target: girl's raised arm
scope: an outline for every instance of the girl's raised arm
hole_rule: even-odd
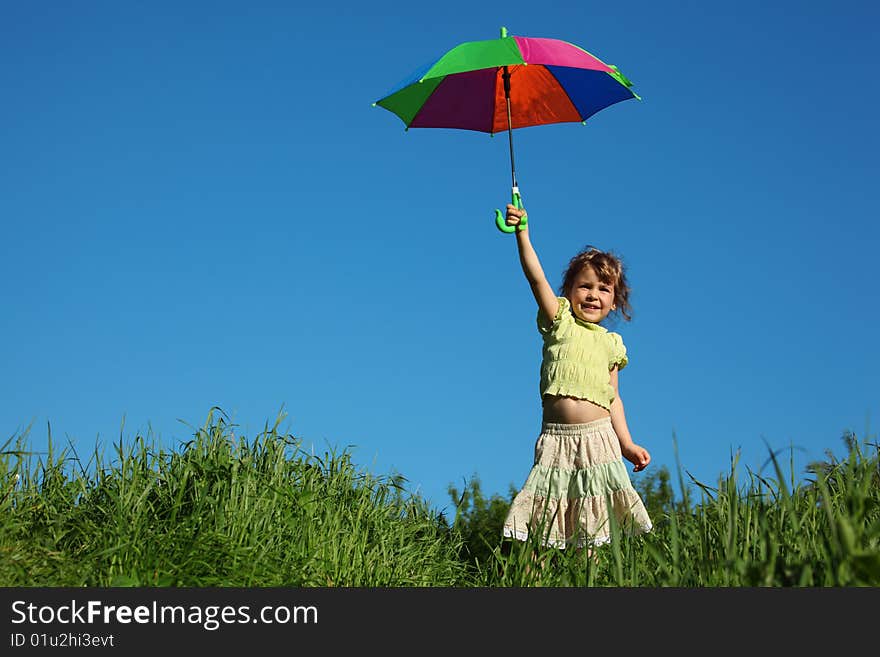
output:
[[[522,229],[515,232],[519,255],[522,268],[540,310],[551,320],[555,317],[558,310],[558,298],[547,280],[536,252],[530,242],[528,224]],[[510,226],[518,226],[522,217],[526,214],[524,209],[519,209],[508,203],[507,208],[506,223]]]

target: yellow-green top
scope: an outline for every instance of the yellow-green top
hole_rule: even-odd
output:
[[[571,310],[569,300],[558,296],[559,306],[555,317],[551,320],[539,310],[537,319],[538,329],[542,335],[544,343],[541,369],[540,392],[542,398],[546,395],[566,396],[588,400],[609,410],[615,396],[610,380],[610,371],[616,367],[622,370],[628,362],[626,350],[620,335],[609,331],[600,325],[584,321],[574,316]]]

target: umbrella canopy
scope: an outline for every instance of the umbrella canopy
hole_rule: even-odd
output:
[[[580,47],[558,39],[508,36],[502,27],[502,38],[462,43],[421,69],[411,78],[375,103],[397,115],[408,128],[447,128],[473,130],[492,134],[515,128],[565,122],[583,122],[604,108],[622,101],[639,97],[631,90],[631,82],[612,65],[607,64]],[[504,81],[505,72],[509,73],[510,105],[509,124]]]

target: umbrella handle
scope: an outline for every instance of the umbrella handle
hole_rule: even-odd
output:
[[[500,210],[495,209],[495,222],[498,229],[505,233],[512,233],[518,230],[522,230],[527,226],[528,220],[528,215],[524,214],[520,223],[518,226],[508,226],[505,220],[505,216]],[[522,199],[518,187],[512,187],[512,204],[518,209],[523,209]]]

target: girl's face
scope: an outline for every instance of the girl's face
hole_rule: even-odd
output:
[[[614,285],[600,281],[592,266],[585,266],[574,279],[571,288],[567,297],[576,317],[584,321],[592,323],[600,323],[615,308],[614,299]]]

